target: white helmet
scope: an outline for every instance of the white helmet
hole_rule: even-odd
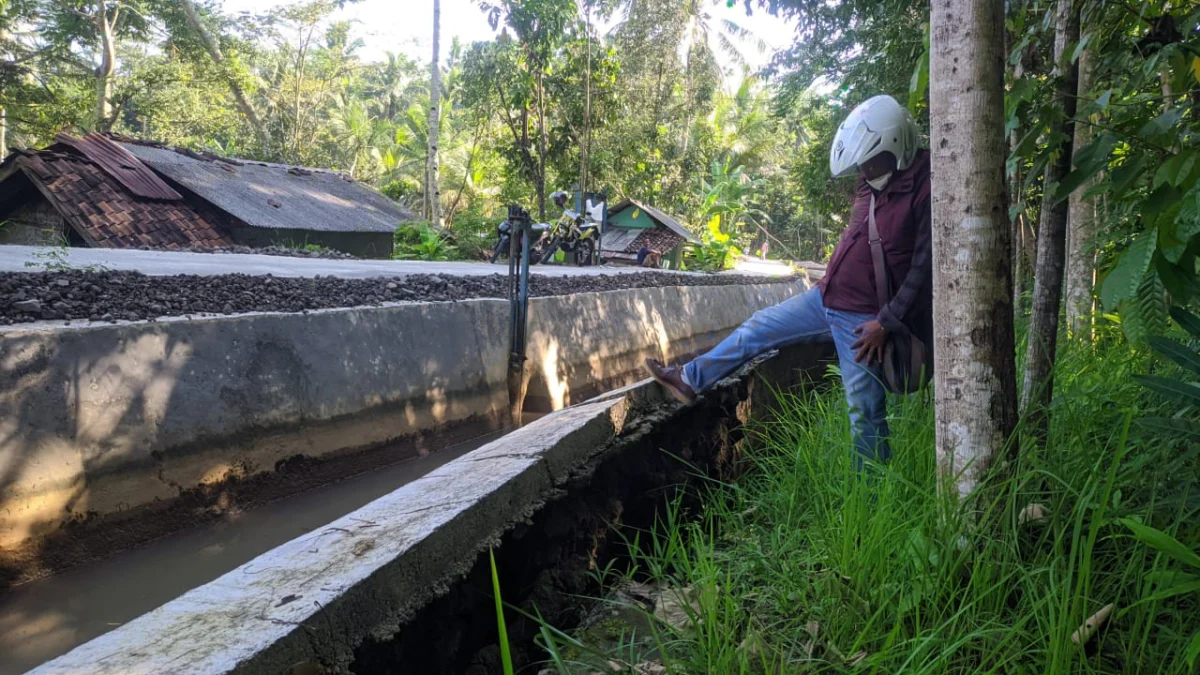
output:
[[[856,107],[839,127],[831,149],[830,160],[831,173],[835,178],[853,175],[860,164],[883,152],[890,152],[897,158],[897,170],[904,170],[913,162],[917,147],[917,128],[909,112],[890,96],[880,95],[871,98]]]

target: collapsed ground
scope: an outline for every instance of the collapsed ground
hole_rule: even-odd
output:
[[[578,632],[542,634],[544,672],[560,675],[595,673],[899,673],[933,675],[989,673],[1158,673],[1194,675],[1200,662],[1200,596],[1196,591],[1200,534],[1200,443],[1157,421],[1177,413],[1191,420],[1194,415],[1139,385],[1135,377],[1150,371],[1185,388],[1192,379],[1123,341],[1112,323],[1101,323],[1094,344],[1068,340],[1060,348],[1051,428],[1043,445],[1022,438],[1020,455],[976,492],[974,529],[948,523],[936,483],[932,395],[892,398],[889,418],[894,456],[865,482],[851,467],[848,412],[841,388],[783,397],[772,419],[750,424],[736,482],[712,482],[697,507],[680,498],[649,528],[608,536],[626,543],[630,565],[604,567],[604,598]]]
[[[502,275],[462,277],[443,275],[411,275],[393,278],[347,279],[331,277],[297,278],[235,274],[208,276],[148,276],[134,272],[112,271],[65,271],[0,273],[0,325],[49,320],[77,320],[108,321],[153,319],[158,317],[255,312],[296,312],[332,308],[378,305],[389,302],[418,301],[448,301],[507,297],[508,279]],[[530,276],[530,291],[532,297],[671,286],[709,286],[774,283],[795,283],[794,279],[765,278],[741,275],[689,275],[649,272],[630,274],[564,277]]]

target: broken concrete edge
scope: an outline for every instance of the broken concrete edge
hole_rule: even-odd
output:
[[[89,525],[106,516],[134,517],[141,507],[156,509],[197,487],[215,489],[229,480],[267,471],[296,456],[323,460],[377,447],[424,432],[438,432],[472,420],[500,420],[507,410],[506,373],[508,305],[504,300],[470,300],[452,303],[408,303],[387,307],[313,311],[306,314],[258,314],[203,319],[12,331],[0,335],[0,465],[0,577],[28,580],[18,547],[47,551],[40,541],[66,534],[61,525]],[[773,283],[761,285],[667,287],[536,298],[531,301],[529,396],[556,410],[593,392],[596,381],[619,386],[640,378],[643,357],[672,358],[708,347],[757,309],[779,302],[796,293],[797,285]]]
[[[625,404],[618,400],[566,409],[515,431],[310,534],[284,544],[229,573],[33,671],[41,673],[80,672],[126,674],[171,672],[226,673],[242,666],[246,672],[274,672],[329,648],[310,645],[311,631],[332,630],[325,638],[337,642],[393,633],[421,604],[440,592],[480,549],[497,541],[501,532],[532,513],[572,467],[618,434],[624,424]]]
[[[665,399],[657,384],[647,380],[627,389],[624,396],[589,402],[553,413],[481,448],[315,531],[278,547],[228,573],[30,672],[132,675],[182,671],[195,674],[282,672],[296,663],[315,660],[342,669],[351,662],[356,647],[368,638],[383,640],[396,633],[417,610],[448,590],[453,581],[470,569],[479,553],[498,543],[505,532],[535,514],[574,473],[619,442],[624,434],[646,434],[646,427],[680,411],[678,404],[652,405]],[[751,371],[748,365],[737,377],[725,379],[712,395],[735,386]]]

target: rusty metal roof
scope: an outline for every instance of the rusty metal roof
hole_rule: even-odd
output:
[[[205,153],[199,153],[143,141],[119,138],[115,141],[142,162],[183,189],[194,194],[249,226],[257,228],[302,230],[324,232],[363,232],[392,233],[401,223],[413,220],[415,216],[396,202],[370,187],[336,171],[244,160],[230,160]]]
[[[13,175],[19,173],[26,177],[74,230],[91,246],[117,248],[149,247],[165,249],[225,247],[233,242],[217,227],[218,217],[202,205],[191,205],[182,200],[168,201],[141,198],[130,194],[126,187],[88,157],[44,150],[40,151],[19,151],[8,157],[0,169],[0,180],[18,179]]]
[[[76,137],[66,134],[59,134],[55,139],[56,144],[70,147],[91,161],[135,196],[147,199],[162,200],[181,200],[182,196],[168,185],[153,171],[127,150],[104,136],[92,132],[82,138]]]

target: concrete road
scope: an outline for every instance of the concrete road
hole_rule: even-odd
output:
[[[119,249],[67,248],[62,256],[66,264],[75,269],[84,269],[94,266],[121,271],[136,271],[155,276],[183,274],[208,276],[235,273],[289,277],[333,276],[347,278],[394,277],[415,274],[444,274],[460,276],[505,274],[508,265],[464,262],[436,262],[377,260],[341,260],[248,254],[197,253]],[[9,245],[0,247],[0,272],[17,272],[40,271],[57,262],[56,258],[62,249]],[[639,268],[626,267],[582,268],[552,265],[531,267],[537,274],[566,276],[642,272]]]
[[[149,275],[215,275],[235,273],[292,277],[334,276],[344,278],[392,277],[416,274],[443,274],[459,276],[502,274],[507,273],[507,265],[469,262],[434,262],[383,260],[335,260],[315,258],[298,258],[253,254],[217,254],[115,249],[73,248],[63,249],[10,245],[0,245],[0,272],[27,272],[59,267],[61,262],[75,269],[95,267],[124,271],[137,271]],[[559,265],[537,265],[530,269],[535,274],[555,276],[644,273],[647,269],[625,266],[579,267]],[[784,264],[750,264],[734,273],[768,276],[786,276],[792,272]]]

